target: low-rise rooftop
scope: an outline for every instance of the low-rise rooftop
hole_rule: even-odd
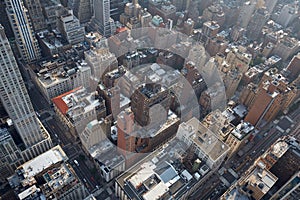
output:
[[[54,98],[53,97],[53,102],[60,111],[62,114],[66,115],[70,118],[72,119],[76,118],[76,116],[82,114],[80,113],[85,113],[91,111],[91,110],[96,108],[101,105],[101,102],[95,96],[95,92],[91,93],[87,93],[89,92],[84,88],[82,86],[71,91]]]
[[[241,140],[251,133],[255,128],[248,122],[242,122],[230,133],[232,134],[239,140]]]
[[[29,161],[25,163],[16,169],[16,173],[8,179],[10,185],[15,191],[19,198],[20,199],[60,199],[64,195],[68,194],[68,192],[72,192],[78,188],[78,186],[82,186],[75,173],[72,167],[65,162],[69,159],[68,158],[60,146],[56,146],[51,149]]]
[[[184,142],[180,141],[176,138],[175,138],[159,149],[149,155],[139,163],[127,171],[117,178],[116,182],[125,192],[128,197],[132,199],[142,200],[163,199],[168,199],[170,198],[179,199],[189,191],[196,183],[202,179],[206,175],[201,176],[199,171],[203,168],[206,174],[210,169],[204,164],[206,163],[198,158],[199,165],[194,172],[182,162],[184,158],[187,154],[186,150],[187,146]]]
[[[84,72],[90,69],[84,61],[78,62],[70,61],[62,57],[59,58],[55,57],[54,58],[42,61],[40,63],[36,64],[31,64],[30,66],[32,70],[36,75],[39,82],[43,87],[47,88],[58,84],[81,72]],[[79,59],[78,55],[73,55],[75,56],[71,59],[75,60]]]
[[[29,178],[29,179],[39,173],[51,166],[55,164],[60,162],[65,161],[68,159],[66,155],[59,145],[40,155],[29,161],[18,167],[17,171],[18,171],[22,174],[25,179]]]
[[[89,152],[93,159],[97,161],[100,165],[107,172],[116,168],[116,166],[120,164],[121,163],[125,162],[125,161],[124,157],[120,154],[119,153],[116,146],[107,139],[106,139],[93,146],[89,149]]]
[[[229,149],[229,147],[217,137],[218,136],[206,127],[198,120],[195,118],[191,118],[188,122],[184,123],[181,124],[182,129],[179,129],[177,135],[180,138],[186,138],[191,141],[204,152],[204,154],[211,158],[211,159],[215,161],[217,160],[226,153]]]

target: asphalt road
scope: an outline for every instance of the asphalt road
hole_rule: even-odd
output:
[[[236,154],[231,158],[227,160],[224,166],[228,169],[229,168],[233,168],[238,166],[242,163],[245,163],[237,170],[235,170],[240,176],[244,174],[258,157],[262,155],[276,140],[284,135],[283,133],[276,129],[276,125],[272,122],[265,126],[252,141],[247,144],[250,148],[247,149],[241,157]],[[226,191],[225,188],[221,187],[218,174],[216,174],[202,187],[197,190],[189,199],[212,199],[217,199]],[[291,133],[294,135],[300,136],[300,108],[288,116],[294,120],[295,126]],[[267,131],[269,133],[264,136]]]
[[[191,200],[197,200],[208,199],[208,198],[214,190],[221,182],[218,176],[219,175],[214,175],[197,190],[188,198]]]
[[[42,95],[35,85],[30,81],[26,82],[28,92],[31,98],[32,104],[40,119],[48,131],[53,141],[54,145],[60,144],[62,147],[69,159],[69,162],[73,167],[76,173],[81,180],[85,185],[90,192],[95,191],[97,185],[101,187],[103,180],[99,179],[100,175],[97,175],[95,179],[90,170],[94,168],[94,164],[90,161],[84,161],[80,159],[79,155],[85,155],[85,154],[79,145],[72,142],[75,140],[72,140],[70,134],[57,118],[54,116],[54,112],[52,107]],[[74,162],[75,158],[79,163],[78,167]],[[89,162],[87,166],[86,162]]]
[[[113,187],[113,182],[105,183],[102,178],[98,179],[92,175],[91,170],[94,167],[92,162],[82,160],[79,156],[80,154],[85,155],[81,148],[78,144],[72,142],[68,136],[68,132],[60,123],[56,118],[49,117],[46,113],[46,115],[41,115],[41,120],[49,132],[54,143],[61,145],[69,158],[69,162],[73,167],[78,176],[86,186],[90,192],[94,192],[97,185],[104,190],[96,199],[105,199],[110,196],[114,199],[114,195],[108,195],[107,188]],[[227,162],[226,168],[233,167],[234,164],[240,163],[248,157],[250,157],[249,161],[237,171],[240,175],[244,173],[254,161],[258,157],[274,143],[278,138],[282,136],[281,132],[274,128],[270,128],[274,125],[270,123],[259,133],[260,137],[258,141],[256,141],[242,157],[235,155]],[[222,195],[224,189],[221,184],[218,173],[212,177],[189,198],[192,199],[216,199]],[[27,82],[28,91],[35,109],[38,113],[42,113],[53,112],[50,104],[45,99],[38,90],[31,82]],[[291,133],[300,139],[300,126],[299,122],[300,118],[300,109],[298,109],[289,115],[295,122],[295,126]],[[264,138],[263,135],[267,129],[270,132]],[[79,163],[78,167],[74,162],[75,158]]]

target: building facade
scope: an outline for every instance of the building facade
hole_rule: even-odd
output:
[[[104,118],[106,115],[106,110],[104,100],[96,98],[95,92],[90,94],[85,88],[80,87],[63,94],[52,99],[54,105],[54,109],[56,113],[63,125],[70,130],[71,134],[76,138],[82,133],[87,125],[92,121],[98,119]]]
[[[95,26],[100,32],[104,37],[110,36],[114,33],[116,28],[115,27],[114,21],[110,16],[110,0],[94,0],[94,6],[93,4],[94,13],[93,20],[92,22]]]
[[[156,114],[158,115],[160,113],[151,113],[151,107],[158,104],[165,110],[160,110],[161,114],[162,113],[160,120],[166,120],[167,118],[168,111],[170,107],[171,101],[171,97],[169,93],[168,89],[165,88],[158,84],[147,84],[144,86],[139,87],[141,88],[136,89],[131,97],[131,107],[133,112],[135,116],[135,120],[142,126],[146,126],[150,124],[151,122],[153,125],[154,120],[159,120],[155,117],[159,117],[157,116],[151,116],[151,114]]]
[[[85,32],[84,27],[81,26],[79,20],[73,15],[73,11],[69,9],[62,9],[58,12],[56,13],[58,14],[57,27],[58,29],[69,43],[73,45],[84,41]]]
[[[26,148],[29,148],[38,143],[45,140],[49,140],[48,144],[50,149],[51,140],[47,132],[42,125],[38,119],[34,110],[29,96],[16,61],[7,38],[4,32],[4,29],[1,25],[0,30],[0,35],[1,51],[0,55],[1,57],[0,64],[1,62],[0,77],[0,88],[1,100],[7,113],[12,120],[16,129],[22,140]],[[43,151],[41,148],[41,152]]]
[[[25,7],[28,9],[29,15],[31,19],[31,21],[35,31],[37,31],[42,30],[47,28],[45,18],[43,14],[42,9],[41,1],[39,0],[24,0]]]
[[[257,11],[253,14],[252,19],[251,19],[247,29],[247,37],[251,40],[257,40],[261,34],[262,29],[265,24],[270,17],[270,15],[266,9],[263,8],[256,10]]]
[[[23,0],[7,0],[5,1],[6,5],[6,11],[12,28],[15,36],[16,40],[17,47],[22,59],[26,62],[29,62],[37,60],[41,57],[41,54],[37,39],[36,39],[31,20],[30,20],[28,11],[23,4]]]
[[[85,55],[85,60],[91,69],[92,76],[99,82],[99,80],[106,74],[104,73],[112,70],[112,69],[117,68],[118,65],[116,56],[112,53],[110,52],[108,48],[95,48],[97,49],[92,49],[84,53]]]
[[[7,129],[0,129],[0,178],[1,176],[0,181],[5,181],[5,179],[12,175],[15,169],[23,162],[22,155],[20,150],[16,145],[12,137],[8,131]]]
[[[78,19],[81,24],[83,24],[89,22],[92,16],[92,1],[90,0],[69,0],[68,3],[68,7],[72,9],[74,13],[74,14]]]

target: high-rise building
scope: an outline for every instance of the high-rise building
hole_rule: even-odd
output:
[[[173,137],[177,131],[180,121],[176,114],[169,112],[167,118],[166,122],[161,125],[156,127],[152,126],[142,128],[135,122],[135,116],[131,109],[127,108],[118,115],[117,122],[117,129],[118,137],[117,141],[118,151],[125,157],[126,163],[126,167],[129,167],[136,163],[137,160],[142,158],[144,155],[139,153],[145,153],[150,152],[156,149],[164,144]],[[163,119],[163,117],[158,116],[157,120]]]
[[[79,63],[68,62],[60,57],[59,59],[52,59],[45,62],[40,62],[35,65],[31,65],[29,69],[30,76],[41,92],[43,96],[47,99],[49,103],[51,103],[51,99],[69,91],[75,88],[82,86],[88,89],[90,85],[89,80],[91,76],[91,71],[85,62]],[[43,76],[39,76],[38,72],[42,72],[42,74],[46,74]],[[49,68],[46,66],[51,66]]]
[[[97,48],[89,50],[84,53],[86,61],[88,65],[91,69],[92,76],[93,76],[99,81],[105,73],[106,72],[111,71],[111,69],[113,69],[117,68],[118,62],[117,64],[117,59],[115,55],[109,51],[109,48],[103,47],[105,48],[100,47],[102,48]]]
[[[26,88],[16,61],[7,38],[4,32],[4,28],[0,25],[0,58],[0,97],[5,109],[9,116],[12,120],[16,129],[22,140],[27,150],[25,151],[32,149],[34,151],[33,155],[43,152],[50,148],[52,144],[48,134],[38,119],[34,110]],[[33,148],[31,148],[35,145],[39,145]]]
[[[146,85],[139,88],[135,90],[131,98],[131,104],[132,110],[135,116],[135,120],[142,126],[147,126],[145,125],[153,124],[155,120],[160,120],[162,121],[167,119],[168,110],[169,110],[171,102],[171,97],[169,93],[168,89],[165,88],[158,84],[146,84]],[[158,104],[165,110],[155,111],[154,105],[155,105]],[[162,118],[157,119],[158,115]],[[157,115],[157,116],[152,116],[154,115],[152,114]],[[161,113],[157,113],[157,111],[159,112]],[[151,109],[153,108],[154,110]]]
[[[84,37],[85,33],[84,27],[81,26],[78,19],[73,15],[73,11],[70,9],[63,9],[59,11],[61,12],[57,12],[58,18],[57,23],[57,27],[58,29],[69,43],[73,45],[81,42],[84,41]]]
[[[244,73],[248,70],[250,61],[251,61],[252,56],[241,46],[237,47],[231,48],[226,57],[227,58],[218,56],[219,64],[219,68],[221,72],[222,78],[223,78],[226,91],[226,95],[229,100],[232,97],[236,91]]]
[[[0,127],[0,181],[3,181],[10,176],[17,167],[23,162],[20,149],[17,147],[12,137],[8,131],[7,129],[1,129]]]
[[[248,122],[243,122],[239,124],[238,124],[228,136],[225,143],[230,147],[230,149],[229,154],[232,155],[242,146],[246,144],[247,144],[249,137],[253,134],[251,134],[254,130],[254,126],[253,126]]]
[[[282,200],[285,199],[296,199],[299,197],[300,193],[299,189],[300,187],[300,182],[299,184],[300,177],[300,173],[299,171],[291,178],[272,196],[271,200],[278,199]]]
[[[299,164],[300,160],[299,153],[300,146],[295,138],[289,136],[285,136],[278,139],[264,154],[254,161],[254,163],[241,178],[226,191],[220,198],[221,200],[230,199],[253,199],[257,200],[264,199],[278,200],[289,199],[298,199],[299,195]]]
[[[299,76],[300,72],[300,53],[296,54],[298,55],[295,55],[287,67],[287,69],[290,73],[290,77],[295,78],[297,78]]]
[[[136,28],[140,28],[141,26],[141,20],[145,20],[141,18],[143,17],[142,16],[148,15],[148,17],[152,15],[147,11],[145,9],[142,13],[142,7],[139,5],[138,0],[133,0],[132,3],[127,3],[125,6],[124,11],[120,16],[120,22],[126,26],[130,29]]]
[[[97,97],[99,98],[103,98],[105,101],[106,110],[106,114],[107,116],[112,114],[114,119],[116,119],[116,116],[119,114],[120,110],[120,89],[118,86],[110,88],[106,88],[103,84],[99,84],[96,89],[97,92],[99,96]]]
[[[56,12],[62,9],[63,7],[63,5],[54,1],[45,0],[41,0],[43,14],[44,14],[46,22],[48,28],[52,29],[56,29],[57,23],[57,19]]]
[[[244,105],[250,108],[253,104],[256,96],[257,90],[257,85],[252,82],[250,83],[246,86],[244,86],[239,98],[239,102]]]
[[[214,4],[210,6],[203,11],[203,16],[202,16],[205,21],[214,21],[218,23],[221,27],[224,25],[225,21],[225,14],[221,5],[219,4]],[[198,18],[197,15],[197,10],[194,11],[195,15],[196,14],[193,18],[191,14],[192,19],[196,20]],[[196,7],[195,5],[193,8]],[[195,0],[194,2],[196,2]]]
[[[11,25],[15,36],[17,46],[22,59],[26,62],[30,62],[39,59],[41,56],[40,48],[39,47],[38,42],[34,34],[32,23],[30,19],[29,20],[29,15],[28,11],[23,4],[24,3],[20,0],[5,0],[6,6],[6,11]]]
[[[247,1],[247,3],[246,1],[242,7],[241,6],[240,14],[238,18],[238,25],[243,28],[246,28],[248,25],[251,19],[251,17],[253,13],[255,10],[256,3],[252,3],[251,1]]]
[[[28,9],[29,14],[34,30],[37,31],[47,28],[45,18],[42,11],[42,8],[40,0],[24,0],[25,7]]]
[[[79,19],[80,23],[85,23],[89,22],[92,16],[92,7],[91,0],[69,0],[68,3],[68,7],[72,9],[74,13],[75,16]]]
[[[110,19],[110,0],[94,0],[94,15],[93,24],[95,24],[97,29],[99,29],[100,33],[105,37],[110,36],[115,32],[115,28],[114,21],[111,17]]]
[[[123,13],[125,6],[125,5],[128,1],[112,0],[110,0],[110,15],[114,20],[118,20],[120,19],[120,15]]]
[[[263,27],[267,21],[269,19],[270,15],[266,9],[262,8],[257,10],[256,11],[253,15],[248,26],[247,30],[247,36],[252,40],[256,40],[259,36]]]
[[[14,36],[12,29],[10,25],[10,23],[6,13],[6,8],[5,3],[4,1],[0,1],[0,17],[1,15],[0,21],[0,25],[1,23],[4,28],[6,33],[6,36],[9,38],[13,38]]]
[[[86,126],[85,128],[79,136],[82,143],[82,145],[85,149],[87,151],[93,146],[106,139],[106,135],[107,129],[111,127],[108,121],[100,120],[99,122],[96,118],[95,120],[90,121]]]
[[[273,51],[272,49],[272,54],[275,55],[279,56],[283,61],[285,61],[290,57],[294,55],[298,50],[300,46],[300,44],[299,40],[293,37],[287,36],[284,37],[279,39],[278,40],[278,41],[274,47]]]
[[[69,130],[71,134],[74,138],[78,138],[79,134],[83,131],[89,122],[98,118],[99,119],[106,116],[106,112],[104,100],[102,99],[95,98],[95,92],[90,93],[84,88],[80,87],[63,94],[52,99],[54,105],[54,109],[59,119],[65,127]]]
[[[289,107],[295,99],[297,92],[297,88],[292,85],[288,83],[287,79],[282,75],[278,73],[276,69],[273,68],[264,73],[263,77],[262,77],[260,82],[256,91],[249,93],[254,93],[246,97],[246,94],[243,94],[244,101],[249,103],[252,107],[249,107],[249,114],[245,117],[245,121],[249,122],[253,125],[259,126],[266,122],[269,122],[275,118],[279,111],[283,111]]]
[[[267,10],[271,15],[273,11],[278,1],[279,0],[265,0],[265,6]]]
[[[203,30],[202,28],[203,34],[204,35],[208,37],[215,37],[219,31],[220,27],[218,23],[214,21],[208,21],[204,23],[203,26]]]
[[[288,4],[284,6],[281,11],[276,21],[278,23],[284,27],[287,27],[293,19],[294,20],[298,15],[298,7],[294,5]]]

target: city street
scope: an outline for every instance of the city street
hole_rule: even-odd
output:
[[[30,88],[29,91],[33,105],[37,112],[38,116],[49,132],[54,144],[60,144],[63,148],[69,158],[69,162],[73,167],[76,173],[82,182],[86,186],[90,193],[94,193],[97,199],[115,199],[114,192],[114,182],[106,183],[100,176],[99,172],[95,171],[95,167],[93,162],[89,160],[88,156],[84,152],[79,144],[75,142],[71,135],[61,123],[56,116],[51,106],[44,98],[35,86],[30,82],[26,85]],[[248,144],[242,147],[243,155],[237,155],[237,152],[229,159],[224,163],[225,169],[233,169],[240,176],[244,175],[244,174],[258,157],[264,153],[276,140],[284,135],[289,134],[293,135],[299,139],[300,137],[300,108],[291,113],[287,116],[294,121],[294,127],[291,122],[287,123],[287,118],[281,117],[276,123],[272,122],[263,127]],[[227,189],[220,179],[220,175],[216,173],[198,190],[194,192],[190,199],[218,199]],[[285,126],[284,131],[280,128],[279,125]],[[75,159],[78,163],[78,166],[74,161]],[[290,132],[285,131],[290,129]]]
[[[227,169],[231,168],[235,170],[241,177],[246,172],[256,159],[260,156],[279,138],[285,135],[289,134],[293,135],[299,139],[300,133],[300,108],[299,108],[287,116],[292,119],[293,119],[295,126],[286,127],[292,130],[288,133],[283,133],[275,127],[279,124],[285,120],[283,116],[276,125],[273,120],[273,122],[268,124],[256,135],[252,141],[251,141],[241,149],[245,152],[242,156],[234,155],[229,159],[225,162],[224,167]],[[194,192],[190,199],[211,199],[209,200],[217,199],[226,191],[225,187],[221,183],[219,174],[216,174],[207,181],[204,186],[202,186],[198,191]],[[266,136],[264,134],[267,132]]]
[[[49,133],[52,139],[54,145],[58,144],[62,147],[69,159],[69,162],[73,167],[76,173],[82,182],[86,186],[90,193],[94,192],[97,190],[96,186],[99,186],[99,188],[103,188],[103,180],[100,176],[99,172],[95,171],[94,163],[90,161],[81,148],[78,144],[74,142],[74,138],[71,138],[70,134],[56,117],[54,112],[51,106],[47,101],[41,94],[34,84],[29,81],[27,84],[28,88],[28,92],[32,100],[32,103],[37,113],[37,115],[42,122]],[[112,195],[106,194],[106,189],[104,192],[100,193],[101,197],[107,196],[106,198]],[[74,160],[78,160],[79,166],[78,167],[74,162]],[[92,174],[92,170],[94,170],[94,175]]]

